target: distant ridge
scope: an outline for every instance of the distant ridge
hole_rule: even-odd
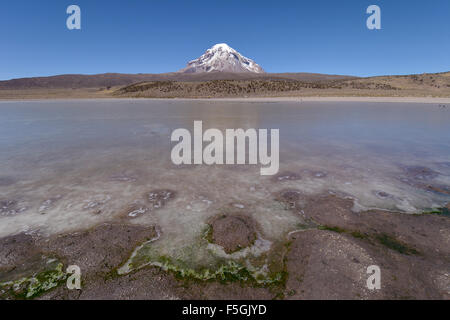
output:
[[[214,72],[200,73],[185,73],[171,72],[173,73],[153,74],[130,74],[110,73],[91,75],[71,74],[42,77],[23,78],[0,81],[0,89],[16,90],[31,89],[69,89],[92,88],[102,88],[128,85],[139,82],[150,81],[199,81],[222,80],[243,80],[260,79],[271,80],[282,79],[309,82],[350,79],[355,77],[350,76],[319,74],[313,73],[253,73],[249,72],[243,73]]]
[[[47,77],[28,78],[0,81],[0,100],[31,99],[109,98],[114,97],[180,98],[247,97],[294,97],[309,96],[408,97],[443,97],[450,98],[450,72],[368,77],[362,78],[347,76],[305,73],[252,73],[203,72],[197,73],[135,74],[121,74],[113,73],[93,75],[63,75]]]

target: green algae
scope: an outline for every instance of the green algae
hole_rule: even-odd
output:
[[[16,280],[4,282],[0,283],[0,296],[11,297],[18,299],[33,299],[61,284],[67,278],[67,274],[63,270],[63,264],[53,260],[46,268],[29,276],[20,278]]]
[[[349,230],[335,226],[321,225],[320,225],[316,228],[320,230],[332,231],[332,232],[348,234],[355,238],[369,240],[370,238],[368,234],[360,232],[360,231]]]
[[[263,266],[259,268],[253,266],[249,263],[244,261],[240,262],[232,260],[218,259],[215,263],[208,265],[204,264],[194,267],[188,262],[181,259],[172,258],[164,255],[154,256],[144,256],[136,255],[134,259],[130,259],[126,264],[117,270],[118,275],[122,275],[148,265],[158,267],[165,271],[173,273],[179,279],[192,279],[204,281],[215,280],[226,283],[231,282],[253,282],[260,285],[266,285],[280,283],[283,278],[282,272],[267,272]]]
[[[348,234],[355,238],[368,241],[368,242],[373,244],[373,240],[390,249],[406,255],[416,255],[420,254],[417,250],[389,235],[385,233],[368,234],[357,231],[348,230],[339,227],[333,226],[320,225],[318,228],[320,230],[332,231],[332,232]]]
[[[362,233],[358,231],[351,231],[350,234],[351,235],[355,238],[362,239],[369,239],[369,237],[366,233]]]
[[[127,262],[117,269],[116,273],[120,276],[134,271],[146,266],[154,266],[171,273],[181,280],[212,281],[218,281],[222,283],[237,282],[243,282],[254,285],[263,286],[277,285],[285,282],[285,277],[282,258],[272,253],[275,250],[268,250],[271,252],[260,251],[251,251],[249,247],[243,249],[237,252],[230,254],[220,251],[220,246],[210,243],[210,225],[201,232],[201,234],[194,243],[178,249],[174,252],[164,252],[165,249],[158,247],[152,240],[137,247]]]
[[[416,255],[420,253],[415,249],[401,242],[388,234],[383,233],[381,234],[376,235],[376,239],[383,245],[402,254],[409,255],[414,254],[412,255]]]
[[[162,236],[146,242],[135,248],[129,259],[112,272],[108,277],[120,276],[134,272],[145,267],[156,267],[172,274],[179,280],[201,282],[216,281],[222,283],[239,282],[243,285],[263,287],[279,291],[285,284],[287,277],[285,254],[289,249],[289,244],[284,240],[285,236],[295,228],[295,222],[302,221],[297,215],[293,215],[293,223],[287,226],[280,237],[275,238],[271,235],[270,240],[262,238],[260,233],[256,231],[256,238],[250,245],[231,252],[225,252],[224,248],[214,242],[211,224],[205,223],[202,227],[198,226],[194,236],[188,241],[177,241],[177,235],[166,232]],[[220,212],[223,217],[236,211],[229,208],[222,208]],[[278,211],[285,208],[279,203],[275,204]],[[306,229],[311,228],[311,223],[307,222]]]
[[[321,225],[317,227],[319,228],[317,229],[322,230],[330,231],[338,233],[347,233],[347,230],[344,229],[339,227],[333,226]]]
[[[437,215],[441,216],[450,217],[450,210],[446,207],[441,207],[439,208],[434,208],[427,211],[423,212],[423,214],[430,214]]]

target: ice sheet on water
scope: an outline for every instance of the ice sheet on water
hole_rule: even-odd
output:
[[[448,140],[450,115],[441,113],[437,115],[426,105],[417,106],[384,104],[282,103],[192,102],[166,101],[90,102],[34,103],[32,108],[26,103],[11,105],[10,113],[16,117],[18,108],[30,117],[39,109],[39,118],[31,125],[0,128],[1,132],[7,139],[1,141],[0,168],[0,182],[0,237],[30,229],[49,234],[89,228],[98,223],[126,218],[129,223],[160,226],[161,236],[150,244],[157,253],[191,261],[207,261],[212,251],[201,241],[209,218],[222,213],[235,211],[248,215],[257,222],[261,238],[272,243],[294,229],[301,219],[300,213],[294,213],[277,199],[284,190],[296,190],[290,196],[312,197],[330,192],[340,197],[349,197],[355,200],[355,211],[376,208],[408,212],[416,212],[450,201],[444,187],[450,185],[450,173]],[[191,128],[194,120],[203,120],[204,128],[280,128],[280,173],[273,177],[260,176],[258,168],[246,166],[209,166],[203,165],[176,167],[170,160],[170,131],[176,128]],[[103,114],[106,107],[114,111],[115,121],[105,121]],[[59,119],[50,128],[45,119],[54,119],[56,113]],[[380,114],[387,111],[392,116],[388,124]]]

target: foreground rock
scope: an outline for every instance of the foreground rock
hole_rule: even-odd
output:
[[[52,237],[48,239],[42,238],[36,238],[26,234],[20,234],[0,239],[0,299],[29,299],[33,298],[46,299],[269,299],[274,296],[266,288],[242,288],[239,283],[232,283],[224,284],[211,282],[185,281],[180,281],[171,274],[154,267],[145,268],[123,276],[118,276],[115,271],[131,254],[138,245],[156,236],[155,228],[130,225],[112,224],[103,224],[89,230]],[[17,292],[10,291],[3,289],[2,284],[11,281],[34,281],[33,278],[49,271],[54,278],[49,286],[41,286],[36,290],[30,290],[26,287]],[[64,271],[68,265],[78,265],[82,272],[82,290],[68,290],[65,285],[66,275]],[[55,270],[48,270],[47,263],[51,256],[52,266]],[[28,297],[27,292],[31,293]]]
[[[304,224],[296,226],[298,230],[291,232],[272,249],[274,255],[280,255],[280,268],[286,276],[275,285],[257,285],[250,281],[204,281],[188,278],[181,278],[173,272],[166,272],[157,267],[145,267],[124,275],[118,275],[116,271],[130,256],[135,248],[158,235],[156,228],[124,224],[103,224],[89,230],[46,238],[25,234],[14,235],[0,239],[0,299],[173,299],[271,299],[275,298],[296,299],[450,299],[450,223],[447,215],[433,214],[413,215],[375,210],[360,213],[352,211],[353,201],[330,195],[311,198],[294,189],[287,189],[276,194],[276,200],[286,204],[285,208],[302,217]],[[223,247],[226,252],[233,252],[249,246],[255,241],[257,230],[256,222],[243,214],[218,215],[209,222],[211,227],[210,240]],[[68,290],[65,285],[67,265],[78,265],[82,271],[82,290]],[[368,276],[367,267],[371,265],[378,265],[381,271],[381,290],[369,290],[366,285]]]
[[[248,217],[240,215],[221,215],[221,216],[214,218],[210,224],[211,226],[211,241],[223,247],[226,253],[231,253],[246,247],[248,247],[256,240],[256,232],[255,223]]]
[[[450,222],[448,217],[430,214],[414,215],[374,210],[356,213],[351,210],[353,201],[328,195],[311,199],[301,206],[305,215],[317,225],[317,229],[301,231],[291,234],[291,245],[287,260],[287,270],[289,275],[286,290],[291,293],[291,298],[314,299],[450,299]],[[366,286],[367,268],[370,264],[380,266],[382,278],[382,290],[368,290]]]

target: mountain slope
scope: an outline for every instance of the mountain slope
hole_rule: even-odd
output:
[[[209,49],[201,56],[197,59],[193,60],[188,63],[187,67],[178,72],[188,73],[221,72],[233,72],[239,73],[243,72],[260,73],[264,73],[263,69],[251,59],[245,57],[235,50],[224,43],[214,45],[211,49]]]

